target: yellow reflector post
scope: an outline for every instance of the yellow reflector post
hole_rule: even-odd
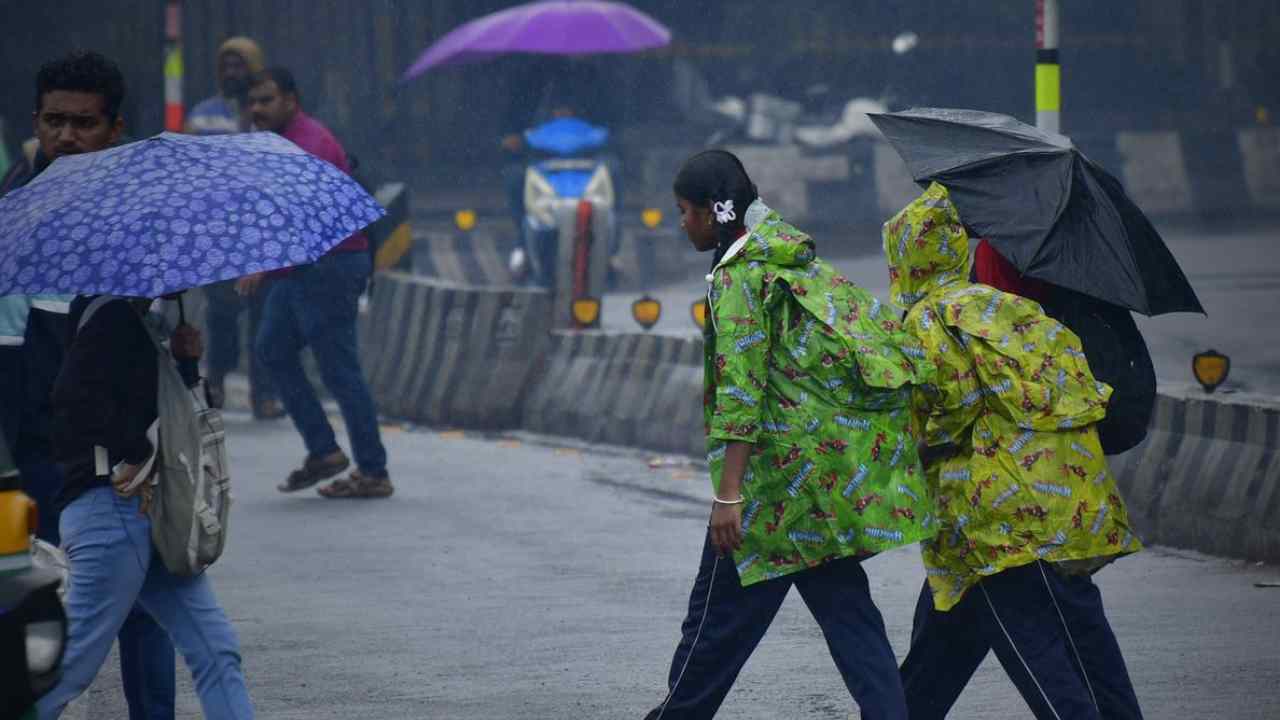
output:
[[[476,214],[473,210],[465,209],[456,212],[454,218],[456,226],[461,230],[465,232],[474,229],[477,223],[477,218]]]
[[[573,300],[571,309],[573,318],[580,328],[584,328],[593,327],[597,325],[599,319],[601,304],[599,299],[587,297]]]
[[[663,215],[662,211],[656,208],[647,208],[642,211],[641,216],[642,222],[648,229],[653,229],[660,225],[663,219]]]
[[[1035,70],[1036,111],[1061,111],[1061,66],[1057,64],[1037,64]]]
[[[707,321],[708,309],[707,302],[704,297],[692,302],[691,311],[691,316],[694,322],[700,329],[704,329]]]
[[[1197,354],[1193,357],[1193,373],[1196,379],[1202,386],[1206,393],[1211,393],[1228,378],[1230,367],[1230,358],[1216,351],[1212,349],[1205,352]]]
[[[647,295],[645,295],[633,302],[632,307],[632,313],[635,320],[641,327],[647,330],[651,329],[659,320],[661,316],[661,303],[657,300]]]

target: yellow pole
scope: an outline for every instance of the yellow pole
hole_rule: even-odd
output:
[[[1059,0],[1036,0],[1036,56],[1035,77],[1036,127],[1055,133],[1060,132],[1061,88],[1061,69],[1058,52],[1059,42]]]

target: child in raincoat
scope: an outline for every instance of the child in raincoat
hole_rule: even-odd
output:
[[[708,151],[686,161],[674,184],[684,229],[698,251],[714,251],[705,342],[704,400],[709,462],[714,493],[709,528],[680,643],[671,666],[668,698],[649,718],[710,718],[718,707],[793,584],[821,625],[838,668],[866,718],[907,718],[896,661],[860,561],[871,555],[933,536],[933,512],[910,420],[910,388],[928,378],[931,370],[889,309],[815,257],[814,242],[763,204],[740,161],[725,151]]]
[[[989,649],[994,651],[1038,718],[1141,718],[1125,665],[1090,574],[1112,560],[1141,549],[1101,450],[1095,424],[1104,417],[1111,388],[1093,378],[1075,334],[1047,316],[1034,301],[969,282],[969,241],[945,187],[936,183],[883,226],[893,302],[908,310],[904,328],[923,345],[938,374],[915,393],[916,414],[928,444],[928,474],[938,507],[938,535],[921,544],[928,578],[917,609],[911,650],[901,669],[912,719],[943,718]]]

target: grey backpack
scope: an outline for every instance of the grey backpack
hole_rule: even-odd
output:
[[[178,576],[197,576],[220,557],[225,546],[231,497],[223,420],[219,411],[208,407],[201,392],[187,387],[170,352],[163,344],[155,329],[144,323],[158,355],[157,413],[156,452],[144,470],[155,487],[149,511],[152,542],[168,570]],[[94,310],[114,298],[100,297],[92,302],[81,318],[78,328],[83,328]]]

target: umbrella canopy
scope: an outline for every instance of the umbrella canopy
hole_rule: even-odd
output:
[[[99,152],[61,157],[29,184],[0,199],[0,294],[70,293],[154,297],[219,281],[314,261],[350,235],[380,217],[385,211],[355,181],[331,164],[309,154],[277,134],[261,133],[198,137],[168,133]]]
[[[583,55],[607,53],[631,53],[664,46],[670,43],[671,31],[651,17],[623,3],[600,0],[544,0],[514,7],[473,20],[451,31],[427,49],[406,72],[403,79],[408,80],[434,67],[480,61],[511,53],[525,53],[563,55]]]
[[[1155,228],[1124,191],[1119,181],[1082,154],[1067,137],[1034,128],[1006,115],[970,110],[924,108],[869,116],[904,160],[914,180],[924,187],[934,180],[947,187],[966,227],[987,240],[1026,276],[1039,279],[1148,315],[1176,312],[1205,312],[1185,276]]]

